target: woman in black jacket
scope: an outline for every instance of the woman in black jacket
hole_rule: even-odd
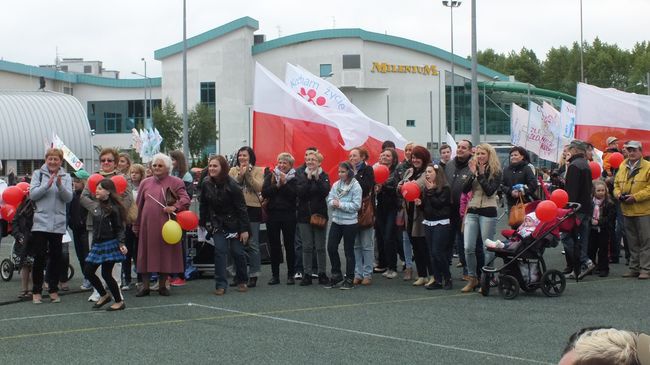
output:
[[[451,191],[444,171],[439,165],[429,164],[425,171],[424,189],[421,194],[421,199],[416,199],[415,204],[422,210],[423,218],[422,223],[424,227],[425,237],[431,258],[432,266],[432,272],[435,282],[425,288],[432,290],[445,288],[444,289],[448,290],[452,289],[451,273],[449,267],[449,252],[452,247],[450,218],[451,208]]]
[[[374,171],[372,167],[366,163],[369,157],[368,151],[361,147],[356,147],[350,150],[348,162],[353,166],[355,174],[355,178],[362,188],[362,207],[360,212],[364,210],[364,206],[368,204],[372,205],[372,212],[373,218],[368,226],[361,221],[358,222],[358,231],[354,246],[355,258],[355,276],[353,284],[370,285],[372,277],[374,260],[374,243],[373,239],[374,221],[374,188],[375,184]]]
[[[236,271],[235,282],[237,283],[239,292],[244,292],[248,290],[247,284],[248,278],[245,252],[244,247],[248,240],[250,228],[248,215],[242,190],[232,177],[228,176],[229,168],[228,163],[222,155],[210,157],[208,164],[208,176],[203,180],[200,201],[200,226],[204,227],[208,233],[207,238],[212,237],[214,243],[215,263],[214,267],[216,286],[215,295],[224,295],[228,285],[226,273],[227,259],[229,253],[232,255]]]
[[[321,167],[323,157],[319,152],[308,150],[305,157],[305,168],[296,174],[296,182],[298,203],[297,207],[297,226],[302,242],[302,256],[303,262],[311,262],[315,249],[317,259],[319,284],[325,285],[329,283],[326,273],[326,257],[325,240],[328,216],[326,199],[330,189],[330,183],[328,175]],[[304,275],[300,285],[305,286],[312,284],[312,265],[304,265]]]
[[[396,188],[400,179],[396,170],[398,162],[398,156],[394,148],[386,148],[380,155],[379,165],[380,164],[388,167],[390,172],[389,178],[382,184],[376,185],[377,199],[377,203],[375,221],[375,236],[378,249],[378,265],[374,272],[383,272],[383,276],[390,279],[397,277],[397,244],[398,240],[397,235],[397,227],[395,222],[397,213],[400,207],[400,200],[397,194]]]
[[[286,152],[278,154],[277,161],[277,166],[265,176],[262,191],[262,196],[267,202],[267,212],[268,216],[267,227],[267,232],[270,246],[271,256],[272,277],[267,285],[276,285],[280,283],[279,276],[279,266],[282,259],[282,242],[284,242],[287,268],[287,285],[295,285],[295,255],[294,246],[296,223],[296,172],[293,166],[295,161],[292,155]],[[281,231],[284,238],[281,242],[280,235]]]
[[[538,181],[532,169],[529,165],[527,152],[523,147],[515,146],[509,151],[510,163],[503,171],[502,184],[502,190],[507,200],[509,208],[518,203],[520,198],[525,202],[529,202],[537,199]]]

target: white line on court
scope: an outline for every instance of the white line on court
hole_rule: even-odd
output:
[[[195,303],[190,303],[187,305],[222,311],[275,320],[290,323],[315,327],[325,329],[369,336],[383,339],[400,341],[457,351],[473,353],[477,354],[497,357],[507,359],[539,364],[554,364],[552,363],[507,355],[476,350],[440,344],[432,343],[416,340],[379,334],[368,332],[330,326],[273,316],[253,313],[213,306],[204,305]]]
[[[38,319],[54,317],[58,317],[79,315],[96,314],[106,312],[104,311],[86,311],[84,312],[80,312],[64,313],[44,315],[31,316],[21,317],[8,318],[0,319],[0,322],[4,322],[21,320],[30,319]],[[147,309],[164,308],[168,307],[191,306],[193,303],[182,303],[180,304],[173,304],[150,306],[138,307],[134,307],[126,308],[125,311],[130,311]]]

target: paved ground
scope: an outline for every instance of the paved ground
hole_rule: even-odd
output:
[[[317,285],[306,287],[281,285],[273,287],[267,286],[270,268],[265,266],[260,286],[244,294],[230,291],[223,297],[212,296],[213,280],[206,279],[189,282],[187,286],[173,289],[172,296],[135,298],[133,290],[126,293],[127,310],[114,313],[91,310],[87,292],[69,292],[64,295],[60,304],[45,303],[41,305],[14,301],[19,287],[18,277],[0,284],[0,364],[45,362],[49,364],[134,362],[164,364],[185,362],[198,364],[209,363],[283,364],[290,363],[368,363],[505,364],[556,363],[566,340],[571,333],[584,326],[605,325],[650,332],[650,321],[647,314],[650,282],[621,278],[625,265],[612,265],[612,275],[605,279],[591,276],[579,283],[570,282],[561,298],[547,298],[539,291],[507,301],[495,294],[485,298],[476,293],[462,295],[459,290],[463,283],[456,279],[453,291],[427,291],[400,280],[388,280],[376,274],[372,286],[346,291],[325,289]],[[549,266],[561,269],[564,265],[560,247],[546,252]],[[0,258],[8,257],[9,246],[6,239],[0,247]],[[72,281],[73,289],[80,285],[78,273]],[[458,269],[454,269],[454,277],[461,275]]]

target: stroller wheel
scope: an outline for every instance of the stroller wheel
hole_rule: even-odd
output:
[[[519,287],[520,289],[519,283],[515,277],[508,275],[504,275],[499,277],[499,287],[498,285],[499,292],[504,298],[508,300],[516,298],[519,292]]]
[[[0,275],[3,281],[9,281],[13,278],[14,264],[8,259],[4,259],[0,264]]]
[[[549,297],[555,297],[560,296],[563,292],[566,286],[566,278],[564,274],[557,270],[548,270],[543,274],[542,278],[542,282],[541,289],[544,294]]]
[[[481,276],[480,282],[481,294],[484,296],[489,296],[490,287],[490,283],[492,279],[494,276],[494,274],[486,272],[482,272],[484,273]]]

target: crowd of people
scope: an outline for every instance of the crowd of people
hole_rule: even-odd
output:
[[[337,176],[331,176],[321,167],[325,157],[314,146],[305,150],[303,165],[297,166],[295,157],[286,152],[278,154],[275,166],[266,169],[256,165],[255,151],[247,146],[240,148],[231,167],[224,156],[211,156],[195,191],[183,153],[157,154],[147,166],[133,163],[128,155],[107,147],[99,155],[101,179],[93,190],[88,185],[88,174],[81,171],[69,174],[64,170],[62,150],[48,149],[43,166],[32,175],[29,198],[36,206],[29,234],[16,223],[17,245],[25,245],[20,262],[32,270],[23,270],[22,298],[30,295],[34,304],[43,303],[42,292],[46,286],[50,302],[58,302],[63,267],[62,238],[68,227],[73,233],[75,251],[84,276],[83,289],[93,289],[94,308],[100,308],[113,301],[108,310],[125,309],[124,292],[133,288],[133,266],[136,272],[136,297],[148,296],[153,291],[169,297],[171,287],[185,285],[185,246],[165,244],[161,228],[174,215],[189,208],[194,196],[199,204],[199,228],[214,245],[215,295],[224,295],[230,286],[243,293],[257,286],[261,274],[260,225],[266,223],[271,263],[270,285],[314,285],[344,289],[372,285],[374,273],[388,280],[400,278],[419,288],[450,290],[454,287],[450,266],[455,255],[463,274],[461,292],[468,293],[478,290],[482,267],[494,261],[494,254],[484,245],[495,240],[500,199],[509,207],[544,198],[549,188],[565,188],[571,202],[581,203],[576,229],[561,236],[567,263],[565,273],[578,280],[595,271],[601,276],[608,276],[610,263],[618,263],[622,241],[629,270],[623,276],[647,280],[650,272],[650,163],[643,159],[641,142],[627,141],[621,150],[627,157],[616,170],[606,162],[602,177],[594,180],[589,164],[594,146],[576,139],[567,146],[559,168],[548,175],[550,184],[539,178],[525,148],[512,147],[508,165],[502,167],[494,147],[486,142],[475,146],[468,140],[459,140],[454,158],[448,145],[439,148],[440,160],[433,161],[429,150],[412,142],[404,147],[402,162],[393,142],[386,141],[379,156],[371,156],[362,146],[351,149],[347,160],[338,163]],[[419,186],[420,196],[406,201],[400,192],[407,183]],[[372,159],[389,170],[389,177],[376,182]],[[119,193],[112,178],[123,175],[128,187]],[[617,140],[611,137],[604,158],[618,150]],[[228,261],[233,265],[234,279],[228,282]],[[345,259],[344,272],[339,254],[341,240]],[[33,285],[30,292],[25,278],[31,271]]]

